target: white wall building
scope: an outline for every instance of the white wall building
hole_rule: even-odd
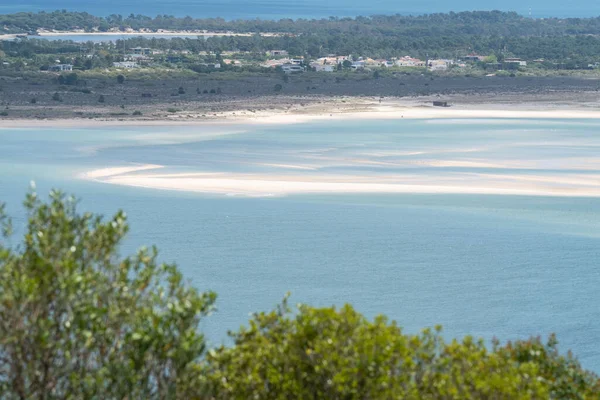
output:
[[[285,64],[281,66],[284,73],[288,74],[295,73],[299,73],[304,71],[304,69],[302,66],[294,64]]]
[[[429,60],[428,62],[428,66],[431,71],[443,71],[447,70],[450,66],[454,64],[454,60],[442,59],[436,59],[434,60]]]
[[[125,62],[113,62],[113,66],[116,68],[133,69],[138,67],[138,64],[135,62],[127,61],[123,61]]]
[[[58,65],[53,65],[49,67],[49,70],[52,71],[56,71],[60,72],[67,71],[72,71],[73,69],[73,65],[69,64],[56,64]]]
[[[311,67],[315,69],[316,72],[335,72],[337,69],[337,65],[327,64],[323,64],[313,63],[312,62]]]
[[[397,59],[394,64],[397,66],[402,67],[424,67],[425,65],[425,61],[408,56],[404,56],[404,57]]]
[[[517,64],[524,67],[527,66],[527,62],[518,58],[505,58],[504,61],[506,63],[513,64]]]

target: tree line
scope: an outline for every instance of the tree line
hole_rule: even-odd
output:
[[[518,57],[526,60],[543,59],[549,62],[562,64],[572,69],[585,68],[590,64],[600,61],[600,37],[585,35],[528,37],[476,36],[459,35],[453,36],[426,36],[418,38],[399,36],[388,36],[384,37],[331,33],[322,35],[312,34],[277,36],[217,36],[205,38],[155,38],[133,37],[112,42],[96,43],[92,42],[82,43],[61,40],[27,39],[0,42],[0,51],[11,57],[35,58],[41,55],[54,55],[69,54],[82,56],[88,54],[107,56],[112,60],[124,55],[132,47],[146,47],[166,52],[187,50],[191,53],[207,52],[214,55],[225,52],[236,52],[245,53],[244,58],[264,61],[266,52],[273,49],[286,50],[291,55],[318,58],[329,54],[350,55],[387,59],[407,55],[424,59],[447,58],[454,59],[473,53],[486,56],[493,55],[500,60],[507,57]]]
[[[80,29],[105,31],[111,29],[124,30],[128,28],[155,30],[161,29],[184,30],[199,30],[256,33],[250,36],[221,36],[202,38],[149,39],[140,37],[101,44],[89,42],[83,45],[66,41],[43,41],[29,40],[5,41],[1,44],[4,54],[16,57],[30,57],[36,54],[60,54],[104,50],[114,55],[128,48],[139,46],[163,50],[187,50],[193,52],[207,51],[214,54],[227,51],[261,54],[273,49],[287,50],[292,55],[314,58],[330,54],[385,58],[409,55],[423,59],[440,58],[457,58],[468,54],[493,55],[500,60],[506,57],[517,57],[529,60],[543,59],[552,64],[547,67],[560,66],[570,69],[579,69],[598,62],[600,51],[600,18],[534,19],[524,17],[512,12],[467,12],[410,16],[397,15],[309,20],[237,20],[180,18],[164,15],[152,18],[140,15],[98,17],[85,13],[57,11],[51,12],[6,14],[0,16],[0,25],[8,32],[31,32],[41,28],[65,30]],[[259,34],[266,32],[279,33],[273,36]]]
[[[22,33],[43,29],[69,30],[78,29],[105,31],[111,29],[146,29],[199,30],[245,32],[271,32],[295,34],[303,34],[310,33],[321,34],[325,32],[383,36],[403,35],[412,37],[437,36],[441,34],[461,35],[540,36],[554,35],[600,34],[600,18],[555,18],[533,19],[522,16],[514,12],[488,11],[456,12],[418,15],[385,15],[361,16],[355,18],[299,19],[262,20],[256,19],[230,21],[220,18],[208,18],[176,17],[169,15],[159,15],[151,17],[138,14],[126,16],[115,14],[104,17],[95,16],[85,12],[71,12],[64,10],[51,12],[25,12],[0,15],[0,26],[4,26],[6,31]]]

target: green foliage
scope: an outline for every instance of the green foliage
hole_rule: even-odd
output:
[[[185,90],[181,85],[178,89],[178,94],[182,95],[185,94]]]
[[[51,41],[28,38],[11,41],[0,41],[0,48],[12,61],[6,68],[18,71],[36,69],[47,70],[56,59],[67,60],[81,73],[88,70],[104,70],[123,58],[118,49],[138,47],[148,47],[166,52],[188,50],[192,55],[153,56],[154,69],[166,59],[189,72],[206,73],[226,71],[230,74],[246,71],[261,72],[262,68],[256,64],[265,59],[265,52],[272,49],[283,49],[292,54],[314,58],[331,54],[346,55],[351,54],[374,58],[389,58],[407,55],[422,58],[460,58],[471,52],[494,55],[500,63],[504,57],[519,57],[526,60],[545,59],[539,65],[543,70],[562,69],[588,69],[588,65],[595,63],[600,52],[600,18],[574,19],[534,19],[524,18],[514,13],[490,12],[466,12],[415,16],[381,16],[320,20],[299,20],[263,21],[251,20],[225,21],[216,19],[198,20],[160,16],[154,19],[140,16],[126,18],[114,16],[105,19],[76,13],[55,14],[49,13],[12,15],[13,19],[0,14],[0,21],[16,30],[28,31],[38,24],[48,29],[66,24],[71,17],[74,24],[70,29],[88,25],[83,19],[88,18],[98,24],[120,29],[192,29],[243,32],[278,32],[292,34],[272,35],[217,36],[205,38],[174,38],[170,39],[135,37],[120,39],[113,43],[79,43],[61,40]],[[218,55],[226,51],[236,51],[233,56],[252,63],[234,68],[222,62],[220,71],[212,65],[222,59]],[[345,63],[346,70],[351,63]]]
[[[98,102],[101,103],[105,103],[105,97],[104,95],[100,95],[98,99]]]
[[[276,92],[280,92],[282,90],[283,86],[280,84],[275,84],[274,87],[274,91]]]
[[[549,386],[551,397],[558,399],[595,399],[600,398],[600,381],[596,375],[586,372],[570,352],[565,356],[559,354],[556,337],[552,335],[545,344],[538,338],[509,343],[505,347],[497,349],[504,355],[520,363],[529,362],[536,363],[545,381]]]
[[[481,54],[494,54],[501,63],[503,55],[519,57],[530,60],[542,58],[549,62],[548,68],[557,67],[553,63],[560,61],[562,67],[569,69],[585,69],[589,63],[597,62],[597,56],[600,52],[600,18],[554,19],[535,19],[525,18],[513,12],[486,12],[467,12],[410,16],[397,15],[348,18],[332,18],[324,20],[237,20],[177,18],[163,15],[153,18],[138,15],[126,17],[115,15],[104,18],[82,13],[59,12],[51,13],[22,13],[0,16],[0,25],[9,31],[28,32],[40,28],[64,30],[83,28],[91,31],[97,27],[101,30],[114,29],[189,29],[240,32],[279,32],[285,35],[218,36],[206,38],[181,38],[165,39],[134,37],[112,43],[85,43],[90,59],[81,55],[82,45],[71,41],[26,39],[0,42],[1,51],[12,57],[21,57],[32,60],[42,54],[69,55],[74,59],[73,63],[78,69],[103,68],[110,67],[119,55],[117,49],[141,46],[164,50],[187,50],[192,53],[205,52],[211,55],[201,59],[179,57],[179,62],[191,70],[203,73],[216,70],[204,64],[219,61],[215,55],[227,51],[238,51],[254,61],[264,58],[265,51],[276,49],[287,50],[290,54],[314,57],[335,53],[341,55],[352,54],[375,58],[399,57],[407,54],[422,58],[451,58],[463,56],[472,51]],[[38,60],[37,66],[47,66],[49,60]],[[226,64],[222,64],[223,71],[229,68]]]
[[[137,110],[133,112],[132,115],[135,116],[141,116],[143,115],[141,111]]]
[[[174,265],[158,264],[156,249],[142,249],[132,257],[120,258],[116,251],[128,229],[125,213],[119,212],[106,222],[98,215],[77,213],[75,199],[53,191],[48,202],[41,201],[33,191],[26,197],[27,222],[23,243],[17,248],[7,246],[11,229],[10,221],[0,206],[0,220],[4,241],[0,243],[0,392],[3,399],[28,399],[35,398],[58,399],[145,399],[190,398],[185,394],[196,379],[196,365],[205,348],[204,338],[197,328],[201,317],[210,311],[215,300],[215,293],[200,293],[185,284],[182,276]]]
[[[57,101],[62,101],[62,98],[58,92],[55,92],[52,97],[52,100]]]
[[[57,80],[59,84],[64,85],[76,85],[78,81],[78,75],[75,73],[71,73],[64,75],[62,74],[58,76]]]
[[[101,32],[111,28],[124,30],[127,28],[156,30],[160,29],[226,31],[237,32],[273,32],[299,34],[310,32],[321,34],[328,31],[347,34],[361,32],[360,36],[375,35],[388,32],[391,36],[406,36],[410,38],[432,36],[442,30],[454,34],[490,35],[505,36],[510,34],[547,36],[551,35],[570,34],[596,35],[600,33],[600,21],[596,18],[536,19],[526,18],[514,12],[486,11],[458,12],[417,15],[413,16],[397,15],[389,15],[359,16],[355,18],[302,19],[260,20],[253,19],[228,21],[218,18],[197,19],[189,17],[177,17],[166,15],[159,15],[154,18],[142,15],[123,16],[114,14],[106,17],[97,17],[84,12],[54,11],[56,12],[20,13],[0,15],[0,24],[9,32],[30,32],[40,28],[63,30],[81,28],[92,31],[98,27]]]
[[[125,77],[121,74],[117,76],[117,83],[122,84],[124,83],[125,79]]]
[[[558,399],[594,398],[600,394],[597,377],[583,370],[573,359],[560,357],[552,345],[544,346],[539,341],[519,342],[502,347],[496,345],[489,351],[482,341],[467,337],[460,341],[445,342],[440,335],[440,328],[424,330],[420,335],[407,335],[394,323],[380,315],[370,322],[348,305],[341,308],[314,308],[301,304],[296,313],[291,313],[285,302],[273,312],[255,314],[248,326],[231,335],[235,343],[233,347],[222,347],[209,353],[204,364],[206,371],[203,378],[208,395],[214,399],[246,399],[250,398],[273,399],[484,399],[545,399],[550,397]]]
[[[489,63],[498,63],[498,59],[496,55],[494,54],[485,57],[484,62]]]

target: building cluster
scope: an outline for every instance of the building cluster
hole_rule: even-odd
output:
[[[49,67],[49,71],[59,72],[63,72],[67,71],[69,72],[73,70],[73,65],[69,64],[57,64]]]
[[[279,68],[286,73],[297,73],[310,70],[317,72],[334,72],[340,70],[354,70],[371,71],[384,68],[426,68],[432,71],[445,71],[453,67],[459,68],[464,67],[471,63],[483,63],[485,70],[517,69],[527,66],[527,61],[517,58],[506,58],[499,62],[493,57],[482,56],[477,54],[469,54],[456,60],[450,59],[429,59],[423,60],[409,56],[396,57],[388,59],[375,59],[367,57],[355,57],[351,55],[338,55],[332,54],[327,56],[309,60],[302,57],[291,57],[286,50],[268,50],[264,56],[265,61],[248,61],[243,53],[230,51],[220,53],[220,62],[206,62],[194,64],[212,69],[221,69],[223,65],[230,66],[259,65],[264,68],[274,69]],[[150,48],[136,47],[128,50],[121,60],[113,63],[113,67],[121,69],[132,69],[147,66],[156,61],[157,54],[162,60],[173,63],[177,63],[186,60],[191,53],[187,50],[171,51],[167,52]],[[73,66],[69,64],[58,64],[50,66],[49,70],[59,72],[72,70]],[[214,61],[214,55],[206,52],[199,52],[197,56],[211,57]],[[595,64],[589,66],[597,68]]]
[[[278,58],[272,58],[260,65],[266,68],[275,68],[279,67],[286,72],[298,72],[302,70],[310,69],[317,72],[333,72],[341,69],[360,70],[372,70],[382,68],[404,67],[415,68],[428,68],[433,71],[445,71],[455,64],[462,67],[466,64],[457,63],[453,60],[445,59],[435,59],[424,61],[420,59],[409,56],[387,59],[374,59],[367,57],[354,57],[350,55],[345,56],[335,55],[330,55],[305,62],[304,58],[289,58],[286,51],[271,50],[266,54],[271,57],[280,57]],[[304,68],[300,69],[296,66],[301,66]]]

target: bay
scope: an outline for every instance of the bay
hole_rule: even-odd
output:
[[[243,325],[251,312],[271,309],[291,290],[291,302],[305,302],[317,306],[350,303],[370,318],[381,312],[398,321],[409,332],[417,332],[424,327],[442,323],[449,338],[467,334],[503,341],[557,332],[562,350],[572,349],[586,367],[600,372],[600,352],[596,344],[600,331],[599,291],[600,199],[596,197],[499,195],[447,193],[437,194],[300,194],[278,197],[247,197],[160,190],[113,185],[79,178],[80,174],[94,169],[142,164],[165,165],[162,173],[205,173],[277,175],[307,179],[317,172],[324,176],[385,177],[409,174],[423,179],[496,175],[525,178],[551,177],[557,181],[576,173],[583,184],[593,187],[600,165],[597,159],[600,122],[589,120],[370,120],[361,121],[325,121],[291,125],[204,125],[196,127],[145,127],[0,129],[0,201],[6,202],[19,228],[24,222],[20,204],[31,180],[36,181],[40,196],[57,187],[82,197],[81,208],[109,215],[122,208],[128,213],[132,230],[121,252],[128,255],[141,245],[157,244],[163,261],[176,261],[187,278],[199,289],[213,289],[219,294],[217,313],[201,323],[212,344],[227,342],[226,331]],[[476,160],[480,164],[464,165],[465,160]],[[514,163],[531,163],[515,169]]]

